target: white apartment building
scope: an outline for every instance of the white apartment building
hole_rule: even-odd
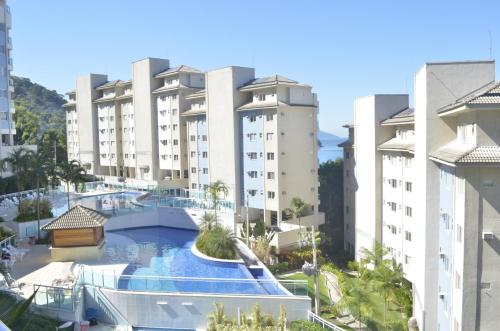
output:
[[[94,74],[78,77],[76,90],[68,93],[67,114],[68,158],[80,160],[90,173],[112,180],[124,180],[128,182],[199,191],[203,191],[211,182],[222,180],[229,188],[228,200],[234,202],[235,220],[241,222],[247,206],[251,220],[261,219],[279,232],[273,239],[274,246],[285,249],[296,245],[299,228],[296,220],[287,220],[285,213],[293,197],[300,197],[312,206],[308,216],[302,217],[300,226],[315,226],[324,222],[324,215],[318,212],[317,131],[318,103],[311,87],[277,75],[256,80],[254,68],[230,67],[204,72],[185,65],[171,67],[167,59],[146,59],[132,63],[132,80],[127,82],[118,80],[108,81],[107,76]]]
[[[499,321],[495,310],[500,302],[498,293],[499,265],[500,261],[498,239],[500,229],[496,223],[500,217],[500,146],[500,84],[494,80],[494,61],[472,61],[468,62],[426,63],[415,77],[414,109],[409,108],[407,96],[393,95],[378,95],[355,100],[355,139],[354,154],[355,164],[346,162],[344,172],[355,173],[355,201],[344,201],[355,205],[356,212],[353,226],[356,230],[354,241],[356,258],[360,257],[361,247],[370,248],[374,240],[380,240],[390,251],[393,257],[402,264],[407,277],[413,284],[414,314],[421,330],[497,330]],[[352,239],[346,235],[346,247],[353,244]]]

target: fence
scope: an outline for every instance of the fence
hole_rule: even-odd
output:
[[[298,296],[307,296],[307,290],[308,286],[307,281],[296,280],[250,279],[212,278],[186,277],[147,276],[117,274],[114,270],[100,269],[82,265],[80,271],[80,277],[79,281],[83,284],[110,289],[115,289],[124,291],[190,293],[220,294],[243,295],[261,295],[288,296],[291,294]]]
[[[311,311],[308,311],[308,320],[311,322],[321,325],[323,328],[336,331],[344,331],[346,330],[332,323],[325,320]]]
[[[10,246],[14,246],[14,241],[15,235],[12,235],[0,241],[0,248],[8,248]]]

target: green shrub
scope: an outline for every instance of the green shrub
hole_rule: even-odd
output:
[[[13,232],[10,231],[6,229],[5,228],[0,226],[0,241],[4,239],[13,235]]]
[[[349,261],[347,264],[347,268],[352,271],[359,271],[359,263],[356,261]]]
[[[225,259],[237,259],[236,244],[232,235],[229,230],[219,225],[218,225],[209,230],[204,231],[199,234],[196,242],[196,246],[200,252],[204,254],[214,258]]]
[[[255,238],[259,237],[267,235],[266,234],[266,228],[264,222],[261,220],[260,220],[256,222],[253,228],[253,235]]]
[[[34,200],[25,199],[20,201],[18,208],[18,215],[15,219],[16,222],[26,222],[30,221],[37,220],[37,212],[36,208],[37,206],[37,202],[38,201]],[[47,199],[40,199],[39,203],[40,215],[40,219],[44,219],[53,217],[51,201]]]
[[[278,257],[279,261],[284,262],[288,262],[288,266],[290,270],[301,269],[305,261],[312,263],[313,259],[312,249],[306,249],[304,250],[297,250],[283,254],[280,254]],[[326,259],[322,255],[321,249],[317,249],[317,261],[319,266],[320,266],[326,263]]]
[[[272,265],[268,265],[267,267],[272,274],[278,274],[283,273],[289,270],[288,262],[280,262]]]
[[[292,331],[320,331],[327,330],[319,325],[305,320],[299,320],[291,322],[290,329]]]

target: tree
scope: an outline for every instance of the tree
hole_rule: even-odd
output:
[[[16,109],[16,113],[14,114],[14,118],[16,125],[18,144],[26,144],[33,145],[37,143],[40,129],[40,124],[41,122],[39,116],[32,112],[28,111],[24,101],[19,101]]]
[[[77,188],[79,183],[84,182],[86,174],[86,171],[80,164],[77,160],[73,160],[68,162],[64,162],[60,164],[56,173],[58,177],[66,183],[67,201],[69,211],[70,207],[70,199],[69,190],[70,184],[75,184],[75,190],[77,193]]]
[[[215,218],[217,223],[217,210],[221,200],[220,195],[222,194],[225,200],[226,196],[227,197],[229,190],[227,186],[223,181],[219,180],[216,181],[211,183],[210,183],[205,191],[205,197],[207,197],[207,195],[210,200],[211,199],[214,211]]]
[[[390,251],[379,242],[375,241],[373,245],[372,250],[370,250],[364,247],[361,250],[362,259],[361,260],[361,264],[365,267],[371,264],[375,268],[383,263],[385,258]]]
[[[302,247],[302,234],[301,217],[305,216],[309,213],[311,209],[311,205],[305,202],[305,201],[298,197],[294,197],[291,201],[290,207],[285,210],[285,212],[294,218],[298,219],[299,231],[299,246]]]
[[[28,180],[28,173],[29,153],[30,151],[26,149],[21,147],[16,149],[10,153],[7,157],[2,160],[2,169],[7,169],[5,168],[10,167],[12,171],[16,176],[17,193],[23,191],[23,187],[24,183]]]
[[[200,226],[199,226],[202,231],[211,231],[213,228],[216,222],[216,219],[214,214],[210,212],[205,212],[202,216]]]
[[[37,224],[37,236],[40,240],[40,189],[41,185],[46,185],[48,181],[48,172],[49,166],[45,157],[40,151],[36,152],[32,152],[28,153],[28,167],[30,176],[35,179],[36,191],[36,202]]]
[[[359,329],[361,329],[361,321],[363,320],[363,316],[367,315],[370,311],[369,301],[367,293],[366,282],[357,277],[352,278],[348,277],[342,277],[341,284],[341,288],[342,296],[340,300],[336,305],[341,309],[346,309],[358,320],[359,324]]]

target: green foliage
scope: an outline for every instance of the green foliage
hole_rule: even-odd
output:
[[[205,198],[212,200],[212,204],[214,211],[215,216],[220,202],[223,199],[228,195],[229,189],[226,184],[222,181],[221,180],[217,180],[217,181],[210,183],[205,191]]]
[[[215,258],[224,259],[228,259],[232,260],[237,258],[236,244],[232,235],[230,231],[222,226],[216,225],[210,230],[206,230],[201,232],[198,237],[196,242],[196,246],[200,252],[211,257]]]
[[[347,268],[352,271],[359,271],[359,263],[356,261],[352,260],[347,263]]]
[[[40,85],[32,82],[27,78],[18,77],[12,76],[14,84],[14,91],[12,95],[15,105],[17,115],[20,110],[33,114],[39,118],[40,131],[39,133],[49,130],[55,130],[59,132],[65,132],[65,114],[62,105],[66,102],[62,95],[60,95],[55,91],[51,91]]]
[[[201,231],[211,231],[214,226],[215,226],[216,222],[216,215],[213,213],[209,212],[205,212],[202,216],[201,218],[201,222],[199,226]]]
[[[18,301],[13,297],[5,293],[0,293],[0,319],[9,326],[12,330],[35,331],[53,331],[60,323],[59,321],[39,314],[27,311],[31,297],[27,300]]]
[[[291,322],[290,329],[288,330],[293,331],[319,331],[328,330],[317,324],[309,321],[303,320],[299,320]]]
[[[288,264],[289,270],[301,269],[305,261],[312,263],[313,259],[313,253],[312,249],[305,249],[303,250],[297,250],[285,253],[278,255],[278,260],[281,262],[287,262]],[[326,259],[322,255],[321,249],[317,249],[317,257],[318,267],[326,263]]]
[[[278,274],[283,273],[289,270],[290,270],[289,267],[288,262],[280,262],[272,265],[267,265],[267,267],[271,273],[275,275]]]
[[[334,161],[328,161],[320,164],[318,171],[320,185],[319,188],[320,203],[319,210],[325,213],[325,224],[320,226],[320,230],[325,233],[326,237],[322,249],[329,256],[339,256],[343,255],[344,231],[344,210],[343,201],[344,197],[343,178],[343,160],[340,158]]]
[[[10,231],[2,226],[0,226],[0,241],[4,239],[13,235],[14,233]]]
[[[277,321],[275,321],[271,315],[262,313],[260,306],[258,303],[252,308],[252,319],[248,318],[242,311],[241,316],[241,325],[238,325],[237,321],[233,319],[229,319],[225,314],[224,307],[222,303],[215,303],[215,311],[208,316],[208,331],[285,331],[286,327],[286,313],[284,307],[280,305],[280,313]]]
[[[265,223],[261,220],[260,220],[256,222],[253,228],[253,235],[255,238],[266,235],[266,230]]]
[[[32,200],[24,199],[26,200],[21,200],[18,206],[18,214],[14,221],[19,222],[26,222],[36,220],[38,219],[37,215],[36,204],[36,200]],[[53,217],[51,201],[48,199],[40,199],[40,206],[39,204],[40,212],[40,219],[44,219]]]

